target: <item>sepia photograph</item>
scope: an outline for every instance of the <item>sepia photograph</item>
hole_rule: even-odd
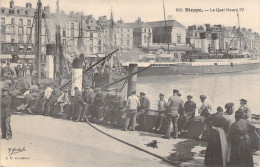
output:
[[[246,0],[130,0],[0,0],[1,29],[0,68],[1,119],[0,154],[0,167],[207,167],[260,167],[260,0]]]

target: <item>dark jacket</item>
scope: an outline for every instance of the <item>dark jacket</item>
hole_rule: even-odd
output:
[[[188,115],[194,116],[195,114],[196,107],[196,103],[192,101],[187,101],[186,103],[185,101],[184,107],[185,113]]]
[[[140,106],[139,110],[143,110],[148,111],[150,108],[150,101],[145,95],[144,97],[140,97]]]
[[[10,108],[11,104],[11,96],[7,95],[2,95],[1,100],[1,117],[9,117],[11,116],[11,112]]]

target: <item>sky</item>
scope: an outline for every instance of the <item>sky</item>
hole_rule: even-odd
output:
[[[227,8],[232,9],[239,9],[240,27],[250,28],[254,31],[260,33],[260,0],[248,0],[250,1],[242,0],[165,0],[165,7],[166,17],[170,15],[186,27],[190,25],[199,25],[208,23],[212,25],[215,24],[219,24],[227,26],[238,26],[237,11],[228,11]],[[106,15],[110,18],[110,9],[113,9],[114,18],[118,21],[121,17],[126,22],[134,22],[138,16],[141,17],[143,21],[156,21],[164,19],[163,10],[163,0],[59,0],[60,10],[64,10],[66,14],[73,11],[83,12],[86,15],[92,14],[95,18]],[[35,8],[38,0],[14,0],[16,6],[25,6],[25,2],[31,2],[33,7]],[[56,12],[56,0],[41,0],[45,7],[48,3],[51,8],[51,12]],[[1,0],[1,6],[5,7],[9,7],[10,0]],[[204,12],[186,12],[185,8],[196,9],[200,9]],[[182,9],[182,12],[177,12],[175,8]]]

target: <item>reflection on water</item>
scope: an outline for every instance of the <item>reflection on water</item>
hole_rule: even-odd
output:
[[[231,102],[235,103],[235,109],[239,108],[239,101],[242,97],[248,100],[248,104],[252,111],[251,113],[260,114],[260,70],[256,71],[250,71],[239,73],[216,74],[206,75],[194,75],[172,76],[162,76],[138,77],[137,92],[145,92],[149,98],[151,102],[151,108],[156,110],[157,106],[158,97],[159,93],[164,93],[166,98],[172,95],[172,90],[177,88],[181,92],[183,101],[186,101],[186,96],[191,94],[198,107],[201,103],[199,97],[202,94],[206,95],[208,100],[211,104],[215,113],[217,107],[220,106],[224,107],[225,103]]]

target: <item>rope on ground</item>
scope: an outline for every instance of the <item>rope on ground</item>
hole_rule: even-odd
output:
[[[178,163],[171,161],[159,155],[155,154],[151,152],[141,148],[137,146],[127,142],[111,135],[101,130],[88,121],[88,118],[87,120],[87,124],[91,126],[93,128],[105,135],[118,141],[134,148],[138,150],[146,153],[158,158],[171,165],[177,166],[181,166]]]

